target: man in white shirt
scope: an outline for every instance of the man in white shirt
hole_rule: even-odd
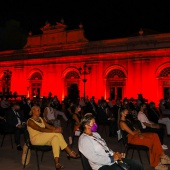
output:
[[[148,120],[148,119],[144,112],[147,108],[146,109],[146,104],[141,104],[140,106],[140,110],[138,114],[138,120],[141,122],[143,130],[141,131],[144,132],[148,132],[157,133],[159,137],[163,149],[168,149],[168,147],[167,146],[163,144],[164,134],[165,134],[164,129],[159,126],[159,124],[156,124]]]

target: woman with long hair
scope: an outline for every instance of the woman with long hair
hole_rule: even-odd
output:
[[[55,127],[48,124],[40,117],[40,109],[38,106],[34,106],[31,108],[30,115],[31,113],[31,118],[28,119],[27,124],[28,125],[27,127],[30,137],[31,143],[34,145],[47,145],[52,146],[53,153],[57,169],[63,169],[64,167],[59,162],[60,149],[63,150],[65,150],[67,153],[68,158],[79,158],[80,156],[70,149],[64,139],[62,133],[62,128],[60,127]]]
[[[73,117],[74,124],[74,128],[73,126],[74,130],[72,131],[76,132],[75,131],[79,130],[79,128],[81,124],[81,112],[80,114],[81,110],[81,107],[78,105],[74,105],[71,110],[73,114],[72,119]]]
[[[169,168],[163,164],[170,164],[170,158],[166,155],[165,154],[162,148],[158,135],[155,133],[141,133],[140,130],[136,129],[135,129],[133,125],[129,119],[127,119],[128,111],[126,108],[123,108],[120,112],[120,128],[122,131],[123,138],[127,138],[127,142],[131,144],[138,145],[143,145],[148,147],[149,148],[150,160],[150,165],[156,169],[157,170],[166,170]]]

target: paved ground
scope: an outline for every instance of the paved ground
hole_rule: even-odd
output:
[[[9,169],[16,170],[20,170],[22,169],[21,158],[22,152],[17,151],[14,147],[12,150],[9,136],[6,136],[3,147],[1,148],[0,149],[0,170],[11,170]],[[66,157],[66,153],[65,152],[61,152],[60,163],[65,166],[65,170],[83,170],[80,159],[75,160],[75,159],[68,160]],[[113,149],[115,151],[123,152],[124,151],[124,147],[122,143],[118,143],[117,139],[115,138],[109,138],[101,128],[99,131],[102,136],[106,141],[109,147]],[[44,157],[43,162],[40,163],[40,170],[54,170],[55,168],[53,159],[52,152],[47,152],[49,153],[45,153]],[[26,166],[25,170],[37,170],[35,152],[31,151],[31,159],[29,165]],[[154,169],[150,167],[145,152],[141,152],[143,163],[144,169],[147,170],[151,170]],[[165,136],[165,142],[163,142],[169,146],[169,150],[166,150],[166,154],[170,155],[170,137]],[[64,127],[64,132],[65,139],[68,139],[68,133],[67,135],[68,130],[65,125],[65,123],[63,123]],[[73,150],[77,151],[77,139],[75,139],[75,144],[74,142]],[[134,159],[139,159],[138,155],[135,151],[134,155]],[[128,158],[130,158],[131,154],[131,152],[129,152]],[[1,136],[0,139],[0,143],[2,139],[2,137]]]

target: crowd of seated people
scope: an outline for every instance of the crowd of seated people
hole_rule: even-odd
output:
[[[47,118],[46,111],[47,109],[48,111],[48,103],[50,103],[50,107],[54,112],[55,116],[54,118],[58,123],[57,116],[57,115],[61,115],[67,122],[67,118],[64,113],[58,110],[57,110],[56,106],[54,107],[53,103],[52,105],[53,99],[55,102],[55,98],[47,99],[49,98],[42,98],[44,99],[37,98],[33,98],[33,100],[32,100],[29,98],[21,97],[21,100],[19,101],[13,100],[15,101],[10,101],[5,97],[3,97],[0,103],[0,119],[1,119],[5,120],[6,124],[6,127],[10,130],[8,131],[14,132],[14,136],[17,149],[17,150],[21,151],[22,149],[20,138],[21,134],[23,134],[26,127],[27,121],[31,116],[30,113],[32,107],[35,106],[39,106],[41,110],[41,117],[46,118]],[[61,125],[53,122],[52,124],[55,126],[59,126]],[[51,113],[52,112],[48,113],[48,118],[51,118]],[[53,121],[51,120],[50,119],[51,122],[50,123]],[[48,119],[43,119],[46,120]]]
[[[150,130],[148,134],[146,130],[144,133],[140,130],[136,128],[131,120],[130,118],[129,120],[128,113],[129,113],[128,109],[124,108],[122,108],[119,115],[120,117],[120,128],[122,131],[123,138],[126,139],[127,137],[127,142],[131,144],[139,145],[143,145],[148,147],[149,149],[150,161],[150,165],[156,169],[167,169],[169,168],[165,165],[163,164],[170,164],[170,158],[166,155],[165,154],[161,145],[162,145],[160,139],[155,131],[154,130],[152,134]],[[142,123],[146,125],[144,122]]]
[[[143,166],[142,165],[139,161],[135,160],[132,160],[123,158],[121,153],[117,152],[115,152],[107,146],[107,144],[103,138],[97,132],[97,126],[94,115],[91,113],[87,113],[82,117],[81,124],[82,134],[79,139],[78,146],[79,149],[82,154],[88,159],[89,163],[93,170],[120,170],[124,168],[118,166],[117,163],[117,161],[121,160],[122,163],[122,161],[129,165],[130,166],[129,170],[143,170]]]
[[[117,98],[115,102],[110,98],[108,102],[102,97],[96,102],[94,95],[89,99],[88,97],[79,99],[73,101],[67,97],[61,103],[56,96],[50,96],[47,98],[35,98],[31,99],[22,97],[20,102],[15,103],[11,103],[4,97],[1,101],[1,111],[0,118],[5,119],[8,126],[14,130],[15,141],[18,151],[22,150],[20,135],[22,134],[26,127],[29,129],[29,133],[40,131],[41,132],[47,132],[36,126],[41,123],[40,127],[50,129],[52,133],[56,129],[58,130],[54,133],[61,133],[60,127],[61,125],[57,117],[60,115],[65,121],[72,120],[74,123],[74,127],[71,128],[73,133],[78,130],[79,130],[82,124],[82,119],[87,113],[91,113],[95,118],[96,123],[100,126],[101,125],[108,125],[109,135],[111,137],[117,137],[117,131],[119,128],[127,132],[124,134],[128,135],[128,141],[132,141],[132,137],[137,134],[139,134],[141,139],[148,138],[149,131],[152,134],[150,138],[159,142],[150,144],[150,146],[154,145],[159,146],[159,152],[156,153],[157,157],[152,157],[155,153],[154,149],[150,150],[150,161],[152,166],[158,169],[166,169],[167,167],[161,164],[159,161],[160,160],[169,164],[169,158],[164,153],[162,149],[169,149],[163,142],[165,131],[163,124],[167,127],[167,134],[170,135],[170,119],[167,117],[162,117],[163,113],[159,111],[162,109],[162,105],[168,110],[167,106],[164,100],[160,100],[159,110],[157,109],[154,102],[146,103],[144,99],[140,95],[136,101],[132,98],[129,99],[125,98],[122,101]],[[133,128],[129,127],[131,131],[126,131],[126,125],[121,125],[126,123],[124,119],[122,119],[122,108],[127,110],[129,114],[125,114],[128,118],[133,125]],[[59,168],[63,167],[58,163],[59,151],[56,153],[53,151],[56,162],[56,164]],[[61,150],[67,148],[67,144],[63,145],[65,146],[60,146]],[[145,145],[149,147],[147,141]],[[50,141],[44,141],[45,144]],[[66,149],[67,153],[71,151]],[[37,120],[33,120],[36,116]],[[72,156],[76,156],[73,152]],[[32,115],[29,115],[31,111]],[[110,165],[112,165],[112,159]],[[119,153],[117,156],[120,157]],[[32,122],[28,124],[27,122]],[[139,130],[135,129],[139,128]],[[131,134],[131,138],[129,137]],[[31,142],[35,143],[34,141]]]

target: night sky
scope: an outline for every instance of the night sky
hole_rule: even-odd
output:
[[[91,41],[95,40],[108,39],[137,35],[138,31],[143,27],[144,33],[159,33],[170,32],[170,7],[167,1],[154,1],[150,0],[146,1],[111,0],[103,0],[100,2],[95,0],[87,1],[82,0],[77,1],[55,0],[47,0],[43,1],[37,0],[7,0],[2,3],[1,1],[0,20],[0,24],[1,28],[4,27],[5,22],[12,19],[16,20],[20,22],[20,27],[23,33],[27,34],[31,30],[35,34],[39,34],[41,33],[40,29],[45,23],[47,21],[53,24],[57,21],[60,21],[62,17],[66,25],[68,25],[68,29],[73,29],[78,28],[79,23],[83,24],[85,32],[85,36]]]

